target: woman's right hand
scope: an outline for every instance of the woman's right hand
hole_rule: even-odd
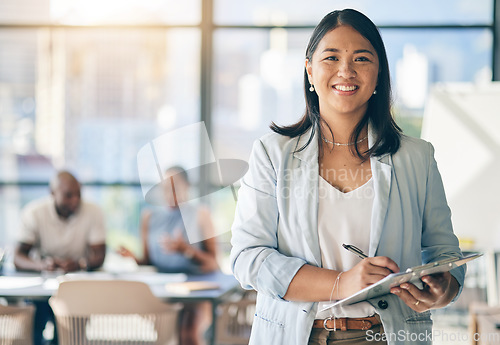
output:
[[[332,297],[335,299],[340,299],[345,298],[377,282],[390,274],[399,272],[399,267],[392,259],[382,256],[378,256],[376,257],[369,257],[364,259],[351,269],[343,273],[341,277],[338,285]]]
[[[122,246],[121,246],[117,249],[117,253],[124,257],[130,257],[135,259],[135,255],[129,250],[126,248]]]

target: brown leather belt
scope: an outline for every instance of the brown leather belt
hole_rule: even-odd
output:
[[[330,331],[334,331],[339,330],[343,331],[350,330],[367,330],[376,325],[379,325],[381,322],[377,317],[373,316],[372,317],[360,318],[329,318],[322,320],[318,319],[313,322],[313,328],[323,328]]]

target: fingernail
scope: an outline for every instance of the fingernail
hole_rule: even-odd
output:
[[[409,288],[409,285],[407,284],[403,284],[399,286],[402,288],[407,289]]]
[[[400,289],[394,288],[396,289],[392,289],[391,292],[391,293],[396,294],[398,294],[402,291]]]

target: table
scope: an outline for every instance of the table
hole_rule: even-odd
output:
[[[209,344],[215,345],[217,313],[217,305],[239,289],[239,284],[233,276],[224,274],[220,272],[199,275],[171,274],[138,271],[138,272],[117,273],[105,272],[80,272],[73,274],[62,275],[58,274],[42,274],[13,272],[5,276],[0,276],[0,297],[4,297],[9,301],[17,301],[26,299],[47,300],[56,292],[59,281],[66,279],[77,279],[136,280],[146,282],[156,297],[168,302],[193,303],[203,301],[209,301],[212,305],[212,315],[213,319],[210,331]],[[213,288],[200,290],[183,290],[184,282],[199,282]]]

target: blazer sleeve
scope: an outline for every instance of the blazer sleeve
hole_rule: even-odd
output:
[[[285,294],[292,279],[300,268],[306,263],[304,259],[286,256],[279,252],[277,237],[279,214],[277,202],[277,172],[262,141],[258,140],[254,144],[249,163],[249,170],[242,180],[238,195],[238,199],[232,231],[231,267],[234,275],[245,289],[252,289],[277,299],[282,299]]]
[[[429,156],[428,177],[425,203],[423,217],[422,244],[422,258],[425,263],[436,261],[452,256],[462,256],[458,240],[453,231],[451,220],[451,212],[446,199],[443,183],[434,156],[434,147],[428,142],[429,150]],[[459,291],[454,300],[460,295],[463,285],[466,271],[465,264],[450,271],[460,285]]]

